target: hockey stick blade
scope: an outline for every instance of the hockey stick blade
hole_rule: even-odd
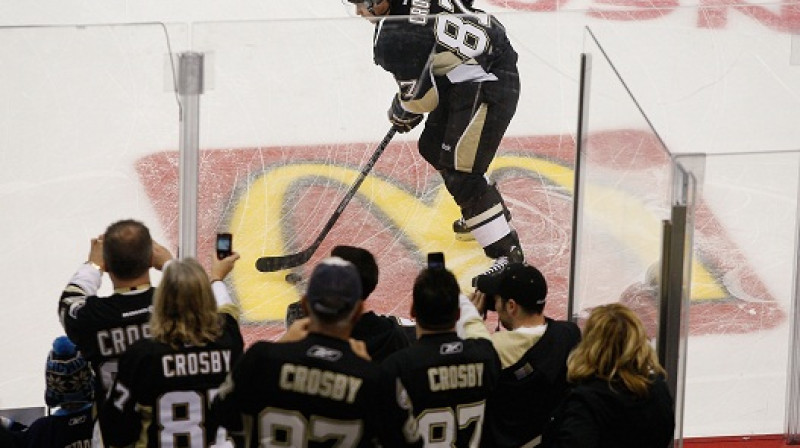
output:
[[[297,253],[285,255],[260,257],[256,262],[256,269],[261,272],[274,272],[299,266],[309,261],[320,245],[332,228],[363,182],[366,177],[373,167],[398,130],[392,126],[367,162],[362,168],[356,180],[347,192],[312,244],[307,248]]]
[[[259,272],[273,272],[291,268],[305,264],[311,257],[316,250],[316,247],[312,247],[301,252],[288,255],[262,257],[256,260],[256,267]]]

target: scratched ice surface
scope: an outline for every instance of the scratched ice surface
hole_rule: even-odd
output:
[[[169,53],[194,49],[207,55],[208,82],[201,100],[201,155],[198,218],[198,257],[207,264],[215,231],[233,231],[235,249],[243,255],[230,284],[245,309],[244,327],[249,341],[280,335],[286,304],[298,298],[305,286],[285,283],[286,271],[270,274],[255,272],[255,258],[301,251],[313,241],[389,127],[384,115],[396,85],[371,61],[371,25],[343,13],[335,19],[200,23],[165,33],[161,26],[0,29],[0,51],[5,69],[0,72],[0,146],[3,229],[7,239],[5,312],[0,323],[9,335],[0,356],[15,359],[0,375],[0,406],[9,407],[41,405],[41,363],[52,338],[62,332],[55,316],[56,297],[72,272],[87,257],[89,240],[114,219],[133,217],[146,221],[159,241],[177,249],[177,159],[179,106],[170,88]],[[533,13],[526,2],[491,1],[480,4],[498,11],[519,54],[523,89],[519,108],[491,172],[507,200],[529,261],[543,269],[551,285],[548,313],[565,317],[570,255],[578,54],[589,50],[583,25],[591,25],[643,110],[672,153],[734,153],[796,150],[798,103],[796,67],[789,67],[789,40],[779,7],[758,14],[729,10],[729,21],[721,25],[719,10],[663,9],[650,18],[632,15],[628,21],[597,8]],[[688,436],[781,432],[783,419],[798,167],[795,153],[707,157],[695,229],[695,286],[690,323],[686,432]],[[647,271],[656,257],[659,224],[669,200],[669,174],[660,142],[608,67],[597,66],[592,88],[593,111],[589,117],[589,179],[583,244],[579,306],[623,299],[649,320],[655,308]],[[408,316],[411,282],[430,251],[443,251],[466,291],[471,277],[490,264],[475,243],[455,242],[449,227],[459,213],[434,171],[415,153],[418,130],[395,138],[310,263],[295,270],[307,278],[311,267],[336,244],[360,244],[376,254],[381,268],[380,284],[367,305],[380,312]],[[330,11],[328,1],[321,0],[319,11]]]

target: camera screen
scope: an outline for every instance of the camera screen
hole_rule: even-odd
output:
[[[427,258],[428,264],[428,268],[433,269],[444,269],[445,265],[444,254],[441,252],[435,252],[429,253]]]
[[[217,249],[223,251],[229,251],[231,247],[231,239],[226,237],[220,237],[217,242]]]

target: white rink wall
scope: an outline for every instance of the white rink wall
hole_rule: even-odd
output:
[[[390,78],[371,62],[369,43],[372,27],[352,15],[352,7],[337,0],[224,2],[210,1],[41,1],[4,3],[0,7],[0,26],[164,22],[170,26],[140,25],[122,31],[90,28],[79,34],[72,28],[0,29],[0,211],[0,227],[10,249],[1,264],[5,312],[0,315],[4,343],[0,343],[0,409],[43,405],[43,364],[50,342],[62,332],[55,315],[57,298],[66,281],[88,254],[89,240],[118,218],[133,217],[148,223],[158,241],[167,241],[171,231],[158,218],[159,207],[148,198],[133,164],[149,154],[178,147],[178,106],[167,88],[170,77],[166,54],[194,49],[210,55],[209,89],[202,99],[202,148],[248,147],[374,141],[386,130],[385,111],[394,87]],[[800,50],[796,35],[800,27],[800,5],[783,2],[743,8],[730,4],[700,9],[701,2],[667,5],[657,12],[600,2],[566,2],[558,9],[554,3],[476,0],[476,6],[498,13],[520,55],[524,96],[508,135],[575,135],[579,55],[588,39],[583,26],[590,26],[673,153],[741,153],[800,150]],[[784,429],[789,320],[744,334],[711,334],[690,338],[684,436],[778,433]],[[790,316],[798,157],[789,155],[775,163],[753,163],[743,159],[709,161],[704,191],[710,206],[726,226],[726,232]],[[248,53],[269,39],[284,39],[288,54]],[[618,115],[591,116],[591,127],[598,129],[626,126]],[[608,89],[608,96],[619,96],[619,86]],[[624,10],[632,20],[614,18]],[[283,96],[268,88],[280,84]]]

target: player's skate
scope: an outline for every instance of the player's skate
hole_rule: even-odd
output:
[[[477,288],[479,283],[482,284],[487,281],[491,281],[490,277],[496,277],[507,266],[512,263],[519,263],[524,262],[524,254],[519,246],[516,245],[511,247],[507,255],[501,256],[495,259],[492,265],[486,271],[472,278],[472,286]]]

